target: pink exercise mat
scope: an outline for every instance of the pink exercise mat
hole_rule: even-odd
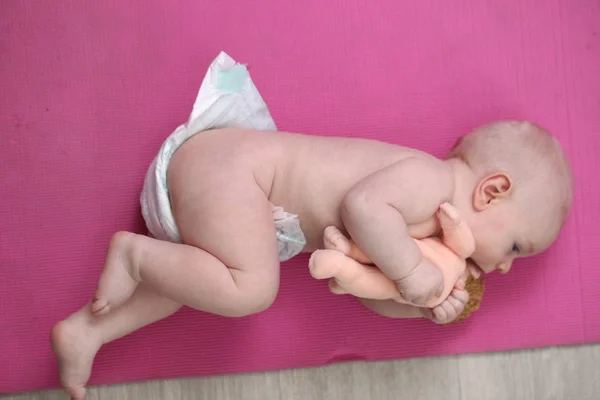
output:
[[[138,201],[145,170],[165,137],[186,118],[209,62],[222,50],[247,65],[280,129],[317,134],[369,137],[424,149],[440,155],[463,133],[478,124],[500,118],[527,118],[545,125],[556,134],[570,155],[578,184],[574,210],[558,243],[545,255],[519,263],[507,277],[490,276],[482,310],[464,324],[440,328],[425,321],[399,321],[376,317],[349,298],[330,295],[324,282],[310,280],[304,257],[283,265],[281,291],[275,305],[262,315],[232,320],[187,310],[105,347],[98,355],[92,384],[302,367],[354,359],[374,360],[498,350],[600,341],[600,254],[598,169],[600,113],[600,4],[596,0],[550,1],[519,0],[369,1],[290,0],[241,2],[230,0],[179,3],[170,1],[65,1],[3,0],[0,7],[0,393],[57,387],[57,374],[48,339],[51,326],[84,304],[92,295],[110,235],[120,229],[143,231]]]

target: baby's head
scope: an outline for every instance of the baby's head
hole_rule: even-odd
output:
[[[507,273],[515,258],[537,254],[547,249],[556,239],[566,219],[572,200],[572,179],[567,159],[559,143],[547,132],[537,125],[527,122],[506,121],[493,123],[479,127],[459,140],[450,152],[449,157],[454,163],[457,174],[455,204],[471,228],[476,242],[476,250],[471,259],[486,273],[497,269]]]

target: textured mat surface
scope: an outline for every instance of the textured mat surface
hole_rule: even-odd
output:
[[[431,1],[293,0],[241,2],[232,0],[189,2],[154,1],[57,2],[4,0],[0,4],[0,376],[0,393],[58,386],[56,371],[47,338],[52,324],[84,304],[92,295],[110,235],[120,229],[143,231],[137,200],[145,170],[164,138],[186,118],[208,64],[222,49],[248,66],[280,129],[316,134],[370,137],[423,149],[441,155],[459,135],[478,124],[499,118],[525,118],[545,124],[562,142],[571,157],[578,184],[574,211],[559,241],[547,254],[519,264],[507,277],[490,277],[482,310],[465,324],[442,328],[423,321],[397,321],[380,318],[364,310],[350,298],[330,296],[324,283],[310,280],[304,257],[283,266],[281,293],[274,307],[259,316],[232,320],[184,310],[173,317],[105,347],[97,357],[92,384],[309,366],[354,359],[374,360],[600,341],[600,275],[598,162],[600,114],[599,36],[600,6],[596,0]]]

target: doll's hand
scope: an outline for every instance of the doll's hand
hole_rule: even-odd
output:
[[[419,306],[424,306],[426,302],[440,296],[444,288],[442,271],[427,259],[423,258],[417,267],[405,278],[396,281],[397,288],[402,298],[414,305]]]
[[[470,260],[466,260],[467,265],[467,269],[468,274],[472,276],[473,278],[478,279],[481,277],[481,270],[475,263]]]
[[[451,204],[446,202],[446,203],[441,204],[437,214],[441,224],[443,225],[442,227],[450,228],[458,226],[462,221],[462,220],[458,212]]]
[[[465,282],[461,279],[456,284],[453,290],[446,300],[432,309],[424,308],[422,309],[424,317],[432,321],[437,324],[447,324],[453,321],[462,313],[469,298],[469,294],[465,288]]]

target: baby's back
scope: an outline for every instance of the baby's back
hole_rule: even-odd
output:
[[[218,162],[235,164],[237,169],[251,168],[257,182],[271,203],[282,207],[288,212],[298,215],[307,240],[306,251],[310,251],[322,245],[322,234],[325,227],[333,225],[343,228],[340,215],[340,204],[347,191],[358,182],[372,173],[410,156],[432,157],[419,151],[378,141],[362,139],[317,136],[279,132],[267,132],[236,129],[226,129],[203,132],[193,137],[180,149],[194,157],[218,157]]]
[[[310,250],[321,245],[324,227],[333,225],[343,229],[340,214],[340,205],[344,196],[350,188],[367,176],[411,155],[423,154],[415,150],[382,142],[362,139],[285,134],[280,137],[284,155],[280,163],[281,173],[276,176],[271,194],[271,201],[300,216],[301,222],[309,242],[307,248]]]

